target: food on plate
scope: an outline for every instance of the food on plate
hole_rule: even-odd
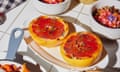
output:
[[[93,12],[93,16],[97,22],[107,27],[114,28],[120,28],[120,10],[116,8],[114,7],[116,6],[105,6],[101,8],[96,8]]]
[[[38,0],[49,4],[55,4],[63,2],[65,0]]]
[[[31,72],[27,67],[26,63],[25,62],[22,66],[22,72]]]
[[[33,40],[37,43],[42,46],[51,47],[57,46],[58,45],[62,43],[64,39],[68,34],[69,30],[68,24],[62,19],[58,17],[50,16],[41,16],[39,17],[34,19],[30,22],[29,27],[29,32]]]
[[[0,64],[0,69],[2,69],[6,72],[22,72],[20,71],[21,69],[20,65],[18,68],[15,64],[3,64],[5,65]]]
[[[27,68],[26,64],[21,65],[23,66],[18,66],[15,64],[9,64],[5,63],[7,64],[0,64],[0,70],[2,70],[4,72],[4,71],[7,72],[29,72],[31,71]]]
[[[61,53],[62,56],[65,61],[69,64],[73,66],[84,67],[90,66],[94,64],[97,60],[99,60],[100,57],[103,49],[103,46],[101,40],[94,34],[90,32],[77,32],[70,34],[65,40],[60,49]]]

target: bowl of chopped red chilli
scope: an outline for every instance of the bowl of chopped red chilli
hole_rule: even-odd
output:
[[[105,36],[106,37],[111,39],[115,39],[120,38],[120,9],[119,4],[120,6],[120,1],[106,0],[102,1],[98,1],[93,4],[90,9],[91,26],[91,27],[93,30],[94,31]]]

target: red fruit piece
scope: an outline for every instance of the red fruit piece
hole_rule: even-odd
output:
[[[49,4],[53,4],[57,3],[56,0],[43,0],[44,2]]]

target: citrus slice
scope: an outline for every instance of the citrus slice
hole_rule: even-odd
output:
[[[89,66],[93,64],[100,58],[103,48],[102,42],[101,41],[95,34],[88,32],[75,32],[77,33],[73,33],[68,36],[65,40],[63,44],[62,44],[60,49],[63,59],[69,64],[73,66],[85,67]]]
[[[29,31],[32,38],[32,39],[40,45],[48,47],[53,47],[58,45],[62,43],[64,39],[68,34],[69,30],[68,25],[65,21],[64,23],[64,20],[58,17],[48,16],[41,16],[37,18],[32,20],[30,23],[29,27]]]

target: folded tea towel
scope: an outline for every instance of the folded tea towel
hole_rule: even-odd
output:
[[[21,4],[25,1],[27,0],[0,0],[0,25],[4,23],[6,19],[6,13],[13,9],[14,8]]]
[[[0,12],[6,13],[7,12],[12,9],[16,7],[25,1],[27,0],[0,0]]]

